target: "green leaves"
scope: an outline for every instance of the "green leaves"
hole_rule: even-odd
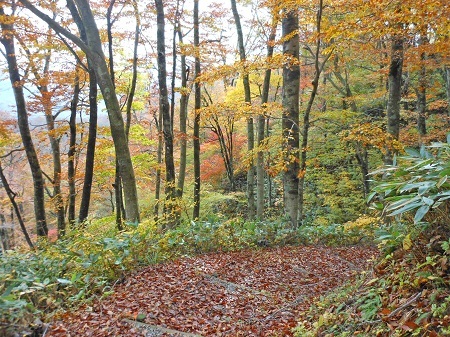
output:
[[[405,149],[407,156],[399,158],[400,164],[397,166],[385,168],[371,174],[383,174],[386,180],[374,188],[374,192],[369,196],[369,201],[375,200],[376,195],[383,201],[383,214],[387,216],[398,216],[415,211],[413,219],[414,223],[418,223],[422,222],[429,212],[434,212],[442,203],[450,198],[450,185],[448,181],[448,176],[450,173],[450,143],[434,143],[428,147],[422,146],[420,150],[414,149]],[[373,208],[380,209],[379,205],[375,204]]]

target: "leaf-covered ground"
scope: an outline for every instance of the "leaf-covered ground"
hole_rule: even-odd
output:
[[[62,314],[52,324],[46,336],[174,336],[174,334],[150,332],[135,327],[128,322],[136,319],[148,325],[161,326],[174,330],[205,336],[292,336],[291,328],[296,325],[299,312],[306,310],[313,297],[327,292],[340,285],[368,266],[368,260],[378,254],[375,249],[364,247],[331,248],[323,247],[284,247],[259,250],[250,250],[227,253],[217,253],[190,258],[184,258],[168,263],[150,266],[127,277],[121,284],[117,284],[112,295],[91,305],[79,309],[75,312]]]

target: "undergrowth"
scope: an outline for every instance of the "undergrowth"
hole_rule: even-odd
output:
[[[73,309],[96,298],[108,295],[113,290],[115,282],[119,282],[132,270],[142,266],[169,260],[182,256],[213,252],[292,244],[327,244],[331,245],[354,244],[360,242],[374,221],[362,217],[354,223],[327,226],[321,225],[303,226],[294,231],[282,222],[246,222],[239,218],[224,220],[216,218],[204,221],[184,223],[173,229],[163,231],[152,221],[145,221],[137,226],[127,226],[126,231],[116,232],[113,217],[93,221],[82,228],[71,230],[65,237],[54,242],[41,241],[33,251],[10,251],[0,257],[0,335],[7,335],[13,332],[24,331],[22,335],[32,336],[41,326],[38,320],[35,324],[36,316],[47,322],[60,309]]]
[[[421,150],[407,149],[404,157],[400,158],[397,164],[376,172],[383,175],[382,181],[374,188],[374,192],[370,197],[384,219],[384,225],[377,229],[374,234],[384,255],[371,272],[364,275],[356,282],[317,300],[313,306],[299,318],[299,323],[295,330],[295,336],[332,336],[336,337],[355,336],[450,336],[450,184],[448,180],[450,173],[450,135],[445,143],[434,143],[427,148],[422,145]]]
[[[295,330],[295,336],[299,337],[318,336],[332,336],[336,337],[359,336],[450,336],[450,278],[449,269],[450,241],[441,241],[439,246],[435,246],[441,235],[432,229],[429,233],[434,235],[421,235],[410,245],[404,248],[400,247],[394,252],[386,255],[375,267],[373,271],[362,274],[357,281],[316,300],[314,305],[299,318],[299,324]]]

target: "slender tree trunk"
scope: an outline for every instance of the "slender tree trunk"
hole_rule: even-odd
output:
[[[47,85],[37,86],[42,96],[42,102],[44,109],[48,132],[49,141],[51,146],[53,162],[53,201],[57,216],[57,221],[58,237],[64,236],[66,231],[64,204],[61,188],[61,178],[62,172],[60,146],[60,139],[55,134],[55,118],[52,113],[52,109],[51,94],[48,89]],[[50,62],[50,54],[49,52],[45,59],[43,74],[44,78],[48,77]],[[35,69],[34,74],[37,80],[41,79],[41,78],[37,70]]]
[[[37,236],[48,236],[48,231],[45,210],[44,187],[44,181],[43,176],[36,151],[32,139],[29,127],[28,118],[22,84],[17,63],[14,42],[14,27],[12,23],[7,23],[1,22],[2,34],[0,41],[4,46],[10,79],[15,98],[18,120],[18,124],[20,133],[32,174],[34,189],[34,209],[36,222]],[[0,15],[5,15],[2,7],[0,7]]]
[[[273,192],[273,180],[271,176],[269,174],[268,176],[268,203],[269,207],[272,207],[274,204],[272,196]],[[271,133],[270,132],[270,118],[267,118],[265,122],[266,122],[266,138],[269,138]],[[267,154],[266,165],[269,167],[271,163],[272,159],[271,158],[270,152]]]
[[[257,218],[263,221],[264,213],[264,189],[265,181],[264,158],[264,151],[259,150],[257,154],[257,163],[256,167],[257,183],[257,201],[256,205],[257,211]],[[267,68],[265,73],[261,98],[261,103],[265,112],[269,96],[271,73],[271,69]],[[257,119],[257,140],[258,146],[262,147],[265,139],[265,125],[266,119],[265,115],[260,114]],[[275,42],[277,22],[278,18],[274,16],[271,31],[267,45],[267,60],[272,59],[274,48],[274,40]]]
[[[88,218],[90,203],[94,169],[95,159],[95,151],[97,132],[98,111],[97,98],[97,82],[95,73],[89,65],[89,131],[85,164],[85,171],[79,214],[78,219],[79,223],[83,223]]]
[[[115,204],[116,214],[116,226],[119,231],[123,230],[123,221],[126,217],[126,213],[123,210],[123,196],[122,181],[118,159],[116,156],[115,167],[115,180],[113,185],[115,192],[115,198],[116,206]],[[111,0],[108,7],[106,16],[107,22],[108,49],[109,72],[111,79],[113,87],[115,88],[115,76],[114,63],[113,44],[112,27],[114,22],[111,19],[112,11],[116,0]],[[125,132],[127,139],[127,145],[128,143],[128,136],[127,134],[128,118],[126,122]]]
[[[136,0],[132,1],[135,17],[136,22],[133,52],[132,71],[132,76],[131,85],[128,93],[126,111],[126,117],[127,115],[126,124],[126,130],[127,140],[129,137],[130,130],[131,124],[131,120],[132,106],[136,89],[137,81],[137,76],[138,68],[137,70],[138,60],[138,52],[140,29],[140,19],[139,12]]]
[[[91,9],[87,0],[75,0],[82,20],[85,28],[88,44],[88,48],[84,47],[84,51],[88,53],[88,57],[94,68],[97,79],[105,101],[106,108],[108,112],[112,135],[121,178],[122,178],[126,211],[127,221],[134,223],[139,222],[139,209],[136,182],[125,130],[124,122],[122,116],[120,107],[115,90],[105,59],[98,29]]]
[[[157,128],[158,136],[157,161],[158,166],[157,166],[155,182],[155,196],[154,215],[154,219],[156,223],[159,218],[159,212],[161,185],[161,170],[163,150],[163,143],[162,120],[162,115],[160,112],[157,119],[156,114],[154,117]]]
[[[4,174],[3,169],[0,161],[0,180],[2,183],[2,185],[6,192],[13,208],[26,241],[30,248],[33,249],[34,247],[25,225],[18,205],[16,201],[15,202],[16,193],[13,192]]]
[[[162,114],[164,142],[164,156],[166,172],[166,179],[165,192],[166,196],[165,213],[167,220],[167,225],[174,226],[177,220],[179,211],[176,202],[177,198],[173,149],[173,143],[172,122],[171,120],[166,79],[167,75],[166,68],[165,41],[165,27],[164,8],[162,0],[155,0],[155,3],[157,15],[157,41],[159,97],[159,101],[160,113]]]
[[[76,123],[76,118],[78,106],[80,90],[78,71],[75,78],[73,98],[72,99],[70,109],[71,113],[69,123],[70,134],[69,139],[68,162],[68,178],[69,190],[68,213],[68,218],[69,224],[73,226],[75,223],[75,204],[76,198],[75,175],[75,161],[77,128]]]
[[[188,76],[186,61],[186,56],[182,54],[180,58],[181,74],[181,88],[182,88],[180,100],[180,132],[181,136],[180,143],[180,159],[178,180],[178,184],[177,188],[178,192],[178,196],[181,198],[183,194],[186,171],[187,161],[186,163],[187,155],[187,121],[188,105],[189,95],[187,86]],[[177,30],[179,38],[179,42],[183,43],[183,38],[179,22]]]
[[[194,88],[194,108],[195,114],[194,121],[193,140],[194,162],[194,198],[193,219],[195,220],[199,219],[200,213],[200,190],[201,186],[200,173],[200,119],[201,97],[200,84],[197,80],[200,74],[201,68],[199,55],[196,52],[195,60],[194,81],[195,79]],[[194,0],[193,24],[194,26],[194,46],[197,50],[200,46],[199,33],[199,0]]]
[[[368,154],[367,150],[364,146],[360,145],[356,145],[356,157],[361,170],[363,183],[363,188],[364,196],[366,197],[370,194],[370,190],[369,171],[369,167]]]
[[[239,50],[240,60],[243,64],[244,70],[243,77],[244,95],[245,103],[251,106],[251,95],[249,77],[245,64],[246,58],[243,35],[238,10],[237,12],[236,0],[231,0],[231,5],[237,32]],[[255,167],[252,159],[247,174],[247,186],[248,208],[248,215],[249,219],[254,219],[256,210],[254,190],[255,184]],[[254,128],[253,117],[247,117],[247,134],[248,140],[247,147],[250,154],[254,148]]]
[[[118,161],[116,158],[115,165],[115,170],[116,174],[115,177],[115,181],[113,185],[115,192],[115,198],[116,220],[116,226],[119,231],[123,230],[123,221],[126,216],[127,215],[122,212],[123,209],[122,204],[123,206],[123,202],[122,195],[123,195],[122,188],[122,184],[119,172],[120,172]]]
[[[392,43],[391,50],[390,63],[388,79],[388,86],[389,91],[387,107],[387,133],[395,140],[399,140],[400,114],[400,107],[401,93],[402,79],[403,57],[403,39],[398,36],[394,36]],[[394,153],[388,148],[383,162],[387,165],[393,165],[393,157]]]
[[[312,88],[308,102],[304,114],[303,119],[302,142],[301,140],[300,155],[299,182],[299,202],[298,213],[300,221],[302,221],[304,216],[304,189],[307,164],[307,152],[310,123],[310,115],[318,90],[320,76],[326,63],[331,55],[331,52],[326,56],[324,60],[320,63],[321,35],[321,23],[323,11],[323,0],[319,0],[319,5],[318,5],[316,26],[317,34],[316,47],[314,53],[314,65],[315,71],[312,83]],[[351,94],[350,89],[347,83],[346,88],[346,94]]]
[[[64,236],[66,230],[65,221],[64,203],[63,201],[61,189],[61,178],[62,170],[61,163],[60,144],[60,140],[54,136],[55,127],[51,107],[48,106],[44,108],[46,116],[47,126],[49,133],[49,139],[51,147],[53,160],[53,177],[52,182],[53,188],[53,192],[52,196],[54,205],[57,215],[57,219],[58,237]],[[49,94],[46,89],[41,91],[45,101],[46,100],[45,96]]]
[[[33,56],[27,46],[19,36],[17,39],[23,49],[29,58],[31,71],[36,79],[36,86],[41,95],[41,99],[40,100],[44,110],[49,141],[50,143],[53,162],[53,176],[51,182],[53,186],[52,202],[57,215],[57,220],[58,236],[60,237],[64,235],[66,230],[65,221],[64,203],[61,188],[61,180],[62,170],[61,163],[60,140],[55,131],[55,116],[53,116],[52,101],[52,95],[46,84],[43,84],[48,77],[49,73],[51,57],[51,51],[47,50],[42,71],[42,75],[36,67]],[[50,46],[51,34],[49,31],[48,38],[48,42]]]
[[[299,88],[300,82],[299,51],[298,22],[298,12],[296,8],[285,9],[285,11],[282,22],[283,50],[283,55],[290,58],[290,62],[283,68],[283,86],[282,103],[283,109],[282,124],[284,141],[283,142],[286,164],[285,174],[283,175],[285,211],[289,218],[292,228],[297,228],[298,224],[299,192]]]
[[[426,58],[426,53],[422,51],[421,56],[421,65],[418,76],[418,86],[416,90],[417,102],[417,126],[419,134],[421,137],[427,134],[426,125],[426,98],[427,76],[425,64]],[[420,37],[419,42],[421,46],[427,43],[426,32],[423,32]]]
[[[97,114],[98,110],[97,101],[97,81],[94,68],[89,60],[89,56],[87,56],[88,71],[89,77],[89,131],[86,156],[85,161],[84,180],[82,190],[82,194],[78,219],[79,224],[81,224],[88,218],[90,203],[94,169],[96,139],[97,133]],[[67,0],[67,5],[76,24],[80,35],[81,40],[85,43],[87,43],[87,38],[84,24],[80,16],[73,0]]]

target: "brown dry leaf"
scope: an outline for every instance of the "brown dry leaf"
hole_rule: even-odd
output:
[[[249,250],[226,253],[215,253],[147,267],[135,273],[123,283],[115,287],[115,293],[100,302],[93,304],[91,312],[85,308],[70,314],[65,314],[63,319],[53,323],[53,329],[47,336],[68,336],[61,331],[77,331],[78,336],[130,336],[130,326],[122,322],[122,318],[133,316],[139,312],[146,312],[145,323],[164,326],[171,329],[208,336],[271,336],[275,335],[292,336],[291,330],[297,323],[298,314],[306,310],[312,297],[327,292],[348,280],[357,272],[367,267],[367,260],[377,254],[376,250],[365,247],[330,248],[324,247],[285,247],[260,250]],[[139,331],[131,336],[141,336]]]

